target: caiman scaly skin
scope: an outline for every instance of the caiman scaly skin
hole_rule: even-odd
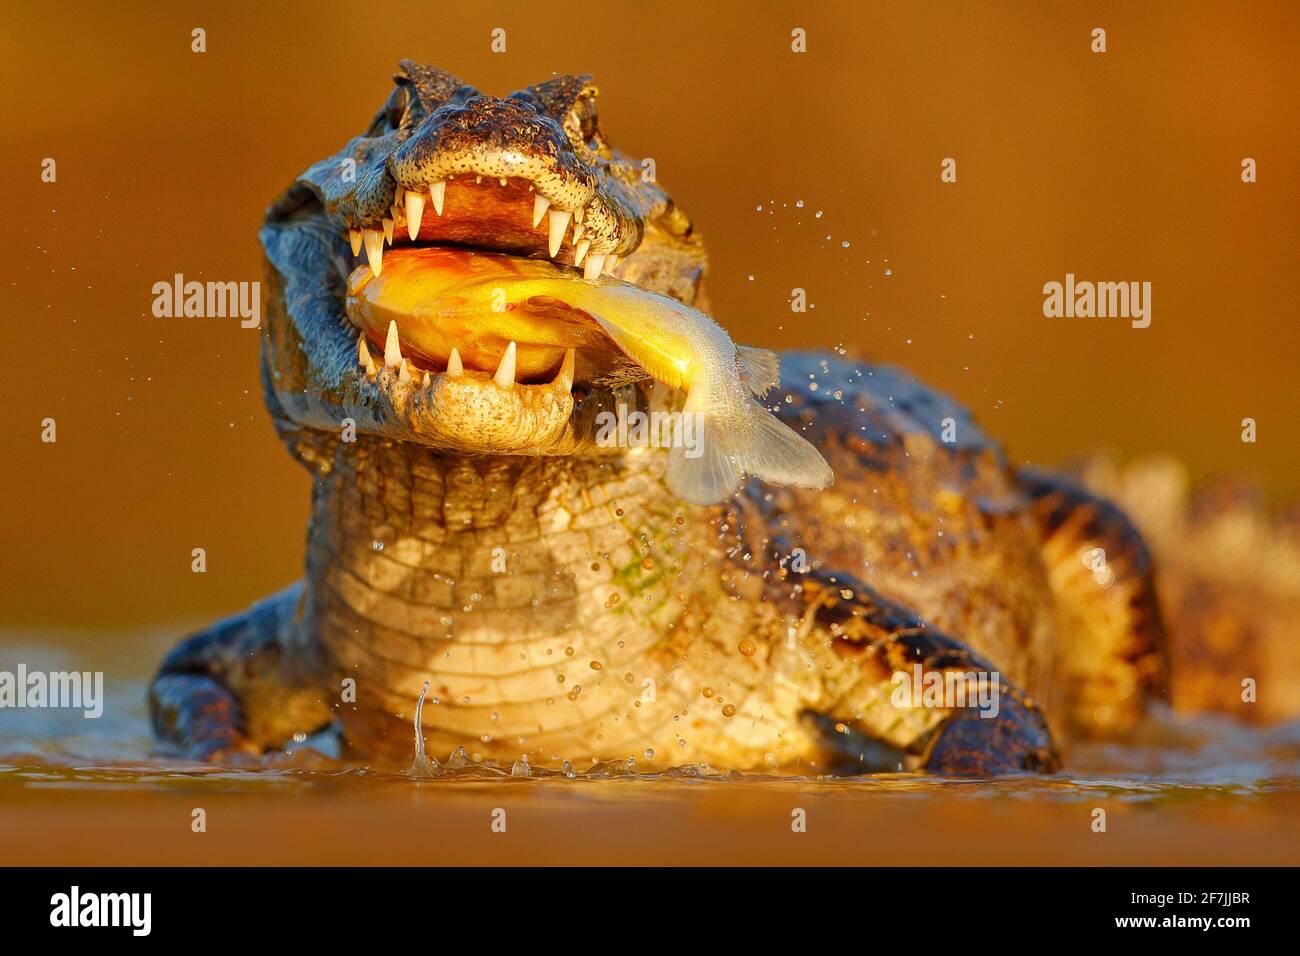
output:
[[[271,294],[262,352],[267,405],[282,439],[314,477],[305,581],[184,642],[164,662],[150,693],[156,731],[188,754],[212,759],[277,749],[293,736],[337,726],[351,758],[402,766],[413,754],[412,714],[427,681],[422,733],[437,757],[460,747],[480,759],[554,766],[633,757],[642,769],[702,762],[721,768],[916,769],[965,774],[1051,770],[1059,765],[1056,736],[1124,732],[1165,684],[1163,639],[1145,547],[1118,509],[1049,474],[1018,474],[962,408],[895,369],[817,354],[787,354],[767,405],[822,452],[837,480],[818,493],[751,482],[733,499],[708,508],[677,501],[665,485],[666,450],[598,448],[592,417],[620,401],[651,410],[670,400],[646,379],[504,386],[431,368],[428,382],[371,364],[343,310],[346,275],[362,260],[349,252],[349,230],[405,229],[399,192],[446,181],[444,211],[414,224],[421,241],[466,243],[519,255],[547,255],[546,226],[529,233],[533,195],[586,219],[590,247],[615,254],[615,276],[703,309],[704,245],[683,213],[600,135],[591,80],[564,76],[502,100],[482,95],[445,73],[404,60],[394,93],[366,134],[310,169],[269,209],[263,235]],[[921,671],[996,673],[1001,686],[996,717],[969,707],[895,705],[894,675]],[[1105,581],[1085,555],[1105,549]],[[569,241],[553,259],[570,263],[580,255]]]

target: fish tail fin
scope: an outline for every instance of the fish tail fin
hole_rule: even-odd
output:
[[[831,469],[816,447],[758,403],[752,402],[747,406],[753,430],[748,442],[749,448],[741,454],[741,464],[746,473],[754,475],[770,483],[801,488],[820,489],[829,487],[835,479]]]
[[[673,447],[669,454],[667,480],[669,487],[678,497],[696,504],[713,504],[728,498],[739,489],[746,475],[752,475],[771,483],[804,488],[826,488],[833,482],[833,472],[815,447],[757,403],[746,403],[748,427],[738,429],[705,415],[695,448]]]

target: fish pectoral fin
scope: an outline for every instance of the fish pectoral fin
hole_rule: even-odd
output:
[[[770,350],[741,345],[736,345],[736,352],[742,379],[753,394],[761,398],[770,390],[779,384],[779,356]]]

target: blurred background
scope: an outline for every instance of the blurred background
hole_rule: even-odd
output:
[[[1297,73],[1300,8],[1294,3],[641,3],[567,7],[550,3],[249,3],[143,5],[7,1],[0,9],[0,165],[7,211],[0,298],[9,362],[0,461],[0,642],[112,631],[96,648],[144,674],[177,630],[236,610],[300,575],[309,481],[278,444],[260,402],[256,334],[231,319],[153,318],[151,286],[181,272],[188,280],[259,281],[257,229],[264,206],[302,170],[363,130],[385,99],[399,58],[422,59],[498,96],[561,72],[596,75],[603,129],[623,152],[655,158],[659,177],[710,241],[714,314],[738,341],[775,348],[843,346],[852,356],[899,364],[966,403],[1015,460],[1059,465],[1095,449],[1175,455],[1198,481],[1219,474],[1252,479],[1278,500],[1300,492],[1296,372],[1298,329]],[[1151,281],[1153,324],[1138,331],[1122,320],[1043,318],[1042,285],[1070,272],[1082,279]],[[787,304],[796,285],[815,308],[794,316]],[[192,548],[207,549],[208,573],[190,573]],[[1259,443],[1241,443],[1242,418],[1257,419]],[[41,419],[57,419],[57,444],[40,442]],[[1241,182],[1242,158],[1258,161],[1258,183]],[[807,30],[807,53],[790,52],[792,28]],[[944,157],[957,159],[957,183],[939,181]],[[1090,52],[1093,28],[1107,30],[1107,53]],[[494,27],[506,29],[507,53],[490,52]],[[206,30],[207,53],[190,52],[193,28]],[[57,160],[57,182],[41,182],[43,158]]]

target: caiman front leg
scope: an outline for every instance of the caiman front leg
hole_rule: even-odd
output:
[[[1059,767],[1059,759],[1048,727],[1038,708],[1018,689],[985,663],[956,639],[926,625],[917,615],[848,575],[817,569],[786,580],[802,584],[796,591],[803,603],[802,645],[820,656],[822,697],[807,715],[841,754],[860,761],[867,770],[897,769],[899,764],[940,774],[974,776],[1021,772],[1051,772]],[[987,696],[982,701],[969,680],[964,685],[968,693],[961,707],[946,697],[927,702],[924,675],[932,682],[949,674],[984,677]],[[864,755],[862,741],[874,743]],[[907,691],[905,700],[897,696],[900,688]],[[896,755],[890,763],[881,760],[891,753]],[[917,686],[918,665],[924,682]]]
[[[155,733],[195,759],[219,760],[237,754],[258,754],[281,745],[297,733],[310,733],[328,724],[332,716],[323,692],[292,666],[297,656],[290,651],[301,624],[300,603],[303,588],[299,583],[258,603],[244,611],[184,640],[165,658],[149,689],[149,706]]]

